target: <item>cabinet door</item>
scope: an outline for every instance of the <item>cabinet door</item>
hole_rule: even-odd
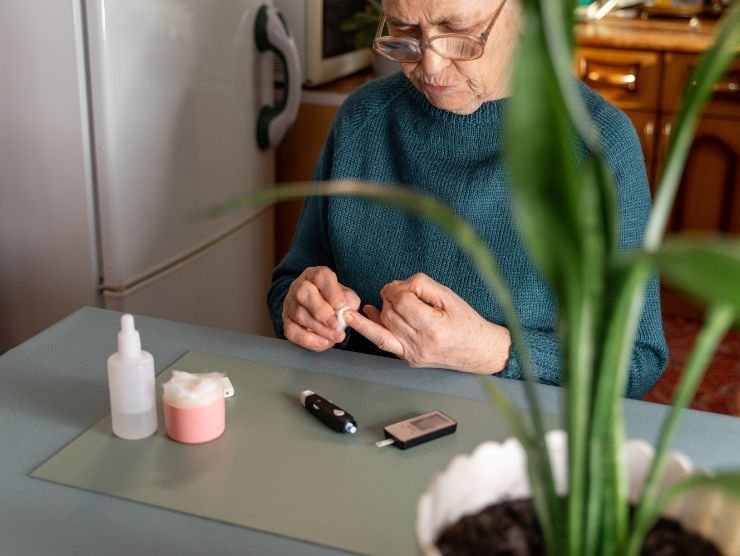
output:
[[[575,74],[588,85],[614,104],[624,110],[656,110],[658,105],[661,57],[659,53],[646,51],[609,49],[607,48],[577,48],[575,56]]]
[[[655,133],[658,124],[654,113],[634,111],[627,111],[626,113],[634,125],[638,135],[645,160],[647,175],[652,191],[654,187],[654,171]]]
[[[720,232],[736,234],[740,233],[740,120],[734,120],[704,117],[698,126],[675,202],[668,229],[673,232],[686,230]],[[661,127],[658,168],[662,171],[671,127],[670,121],[664,121]]]

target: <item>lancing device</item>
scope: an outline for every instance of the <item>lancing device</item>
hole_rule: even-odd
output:
[[[310,390],[304,390],[300,395],[301,404],[312,414],[330,428],[337,432],[354,434],[357,430],[357,424],[354,418],[344,410],[329,400],[324,398]]]

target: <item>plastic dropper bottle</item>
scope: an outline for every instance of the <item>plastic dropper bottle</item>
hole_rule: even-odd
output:
[[[118,335],[118,351],[109,357],[107,363],[113,433],[117,436],[126,439],[139,439],[152,435],[158,428],[157,416],[154,362],[151,354],[142,350],[139,332],[135,328],[132,314],[124,314],[121,319],[121,329]]]

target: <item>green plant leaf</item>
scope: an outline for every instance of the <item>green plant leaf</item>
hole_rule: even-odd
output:
[[[588,444],[594,359],[599,350],[596,339],[601,336],[602,301],[607,261],[615,249],[617,228],[613,184],[596,139],[580,93],[569,69],[563,70],[563,64],[569,64],[572,41],[570,2],[532,0],[525,3],[525,21],[513,78],[513,93],[506,121],[506,159],[512,178],[512,198],[518,225],[532,259],[551,285],[559,306],[558,328],[563,359],[562,371],[567,390],[566,414],[569,437],[568,469],[571,488],[568,498],[568,554],[582,556],[585,535],[587,486],[582,478],[588,475]],[[594,146],[594,158],[579,166],[576,159],[577,128],[568,120],[575,115],[580,118],[581,127],[591,134],[585,142]]]
[[[736,499],[740,499],[740,471],[724,471],[706,475],[696,475],[674,484],[667,494],[662,499],[662,506],[664,507],[677,496],[694,490],[703,489],[713,489],[720,490]]]
[[[702,55],[685,88],[679,110],[674,122],[666,163],[660,179],[654,206],[648,225],[645,241],[645,249],[650,250],[657,248],[664,234],[671,210],[702,109],[712,93],[713,86],[724,73],[735,58],[740,47],[740,3],[735,1],[721,21],[716,40],[711,48]]]
[[[513,88],[516,93],[512,96],[506,118],[506,162],[512,177],[512,201],[517,217],[517,223],[534,261],[553,286],[554,290],[562,295],[569,287],[569,280],[565,268],[579,268],[579,229],[572,224],[579,221],[575,159],[571,142],[561,140],[569,131],[562,104],[558,97],[555,80],[545,52],[545,45],[535,12],[529,8],[525,14],[525,22],[513,78]]]
[[[675,237],[667,240],[663,246],[650,256],[660,269],[665,280],[677,286],[685,292],[709,304],[720,304],[732,306],[736,312],[740,313],[740,240],[731,240],[716,238],[684,237]]]
[[[639,553],[645,536],[657,517],[663,505],[658,499],[659,481],[663,474],[665,459],[684,410],[692,399],[703,375],[719,343],[731,325],[736,313],[731,307],[722,306],[712,308],[700,333],[677,388],[669,414],[662,427],[653,461],[644,486],[642,498],[634,515],[632,531],[627,546],[627,555],[635,556]]]

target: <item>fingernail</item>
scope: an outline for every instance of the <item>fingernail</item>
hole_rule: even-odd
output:
[[[352,310],[345,310],[342,316],[344,321],[349,324],[350,323],[354,320],[354,314]]]
[[[345,336],[345,332],[337,332],[339,331],[332,333],[332,337],[335,342],[338,343],[344,340]]]

